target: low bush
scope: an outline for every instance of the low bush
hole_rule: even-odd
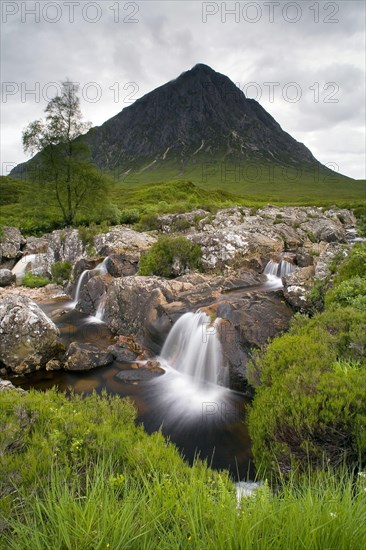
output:
[[[334,288],[328,291],[325,298],[325,302],[327,306],[334,304],[340,306],[351,306],[361,310],[366,311],[366,277],[355,276],[342,282]]]
[[[122,210],[120,218],[120,223],[123,224],[133,224],[137,223],[140,219],[140,213],[138,209],[130,208],[131,209],[126,209]]]
[[[294,317],[288,333],[275,339],[264,348],[255,352],[247,368],[249,382],[256,387],[256,394],[249,413],[249,428],[252,439],[255,459],[265,470],[274,472],[279,470],[286,475],[293,469],[303,469],[309,466],[321,469],[327,464],[336,469],[345,464],[350,468],[366,467],[366,401],[365,397],[366,377],[366,278],[362,276],[365,268],[360,259],[364,257],[365,245],[352,248],[349,255],[340,266],[334,278],[333,287],[325,294],[325,309],[311,318],[299,314]]]
[[[199,269],[201,266],[201,248],[196,244],[183,237],[178,237],[162,236],[152,246],[149,251],[144,254],[141,258],[139,266],[139,275],[158,275],[164,277],[171,278],[193,269]]]
[[[146,231],[159,230],[160,228],[159,216],[155,213],[146,213],[141,216],[139,221],[137,225],[137,229],[141,231]]]
[[[46,277],[34,275],[32,273],[28,272],[29,273],[26,273],[22,280],[22,285],[27,287],[30,288],[38,288],[43,287],[50,283],[50,280]]]
[[[51,266],[51,270],[52,278],[53,282],[57,284],[63,284],[63,282],[70,279],[70,278],[72,267],[71,263],[67,261],[63,261],[65,262],[56,262]]]
[[[24,395],[14,392],[0,393],[0,547],[12,550],[77,549],[84,550],[122,550],[129,547],[138,550],[169,550],[173,548],[218,550],[249,548],[281,550],[301,547],[306,550],[329,548],[360,550],[365,547],[366,472],[356,476],[344,471],[335,477],[329,469],[317,475],[310,474],[279,484],[274,492],[266,481],[249,497],[237,502],[235,489],[226,472],[214,472],[198,459],[191,468],[180,456],[176,448],[159,433],[147,435],[141,426],[135,426],[135,411],[130,401],[106,395],[69,396],[50,390],[45,392],[31,391]]]

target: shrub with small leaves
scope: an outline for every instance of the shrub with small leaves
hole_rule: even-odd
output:
[[[152,245],[151,249],[142,256],[140,261],[139,270],[139,275],[157,275],[169,278],[176,276],[193,269],[199,269],[201,266],[201,248],[196,244],[183,237],[178,237],[162,236]]]
[[[72,266],[70,262],[66,261],[62,262],[56,262],[51,266],[51,270],[52,278],[53,282],[57,284],[63,284],[63,282],[69,280],[71,274]]]
[[[30,273],[26,273],[22,281],[22,285],[27,287],[30,288],[38,288],[43,287],[50,283],[50,280],[46,277],[38,276],[33,274],[29,272]]]

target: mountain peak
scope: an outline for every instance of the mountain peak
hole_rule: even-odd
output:
[[[202,171],[207,163],[219,163],[219,168],[231,164],[236,172],[239,167],[256,164],[261,167],[267,165],[292,166],[296,168],[305,164],[311,168],[319,164],[308,149],[282,130],[280,126],[255,100],[246,98],[243,92],[226,76],[216,71],[206,64],[198,63],[175,79],[150,92],[100,126],[91,130],[85,137],[90,147],[93,162],[101,169],[119,171],[123,174],[135,174],[147,179],[150,172],[152,177],[161,177],[181,177],[198,171],[203,178]]]

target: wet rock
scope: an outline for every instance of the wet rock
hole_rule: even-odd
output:
[[[146,323],[147,307],[150,301],[152,293],[154,289],[159,289],[161,294],[169,301],[173,301],[174,297],[174,288],[184,289],[184,283],[173,282],[159,277],[149,277],[135,276],[133,277],[125,277],[113,280],[109,286],[105,306],[105,311],[104,320],[115,333],[127,336],[132,334],[141,344],[144,334],[144,328]]]
[[[92,316],[96,313],[98,306],[102,300],[106,299],[106,294],[111,275],[95,276],[91,272],[86,278],[86,282],[81,289],[77,309]]]
[[[46,365],[46,371],[56,371],[61,369],[62,367],[62,365],[61,361],[53,359],[49,361],[48,361]]]
[[[283,278],[283,283],[284,285],[283,292],[286,299],[289,304],[296,309],[302,311],[308,311],[313,306],[309,298],[309,293],[314,283],[314,276],[315,270],[313,266],[309,266],[298,269]]]
[[[139,354],[131,350],[126,346],[124,346],[118,345],[108,346],[107,351],[111,353],[114,359],[120,362],[124,363],[128,363],[132,362],[136,360]]]
[[[145,369],[149,369],[152,372],[158,373],[160,374],[164,372],[164,371],[161,367],[161,365],[159,361],[155,360],[147,360],[144,367]]]
[[[230,381],[230,388],[242,390],[246,383],[246,365],[249,359],[251,348],[263,346],[268,340],[288,329],[293,312],[284,299],[281,291],[268,293],[244,292],[242,296],[233,298],[229,301],[222,301],[217,304],[216,313],[221,320],[218,330],[225,362],[229,365]]]
[[[8,369],[17,374],[22,374],[45,368],[48,361],[60,355],[64,348],[59,339],[59,331],[54,324],[33,301],[23,296],[15,295],[8,295],[0,301],[0,361]]]
[[[108,272],[114,277],[118,277],[135,275],[138,270],[138,263],[134,256],[130,257],[124,254],[117,255],[113,254],[107,258],[106,265]]]
[[[105,366],[113,362],[113,355],[108,351],[103,351],[96,347],[90,344],[83,344],[74,342],[70,344],[65,356],[63,368],[66,370],[81,371],[90,370],[99,367]]]
[[[129,370],[123,370],[119,372],[116,376],[120,381],[133,383],[147,381],[164,374],[164,370],[158,367],[154,369],[143,367],[139,367],[141,368],[137,368]]]
[[[3,287],[11,285],[16,279],[15,274],[14,276],[10,269],[0,269],[0,287]]]

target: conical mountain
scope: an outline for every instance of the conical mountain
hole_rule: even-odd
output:
[[[199,185],[214,184],[230,190],[240,191],[248,180],[269,183],[283,180],[283,169],[288,178],[289,170],[292,174],[289,179],[295,182],[319,179],[319,173],[329,177],[329,173],[346,180],[344,176],[337,176],[316,160],[309,149],[286,133],[270,114],[255,100],[246,98],[243,92],[226,76],[203,64],[197,64],[190,70],[139,99],[100,126],[92,128],[84,137],[90,146],[92,161],[101,169],[128,183],[144,183],[176,178],[190,179]],[[28,163],[15,167],[11,175],[17,176]]]

